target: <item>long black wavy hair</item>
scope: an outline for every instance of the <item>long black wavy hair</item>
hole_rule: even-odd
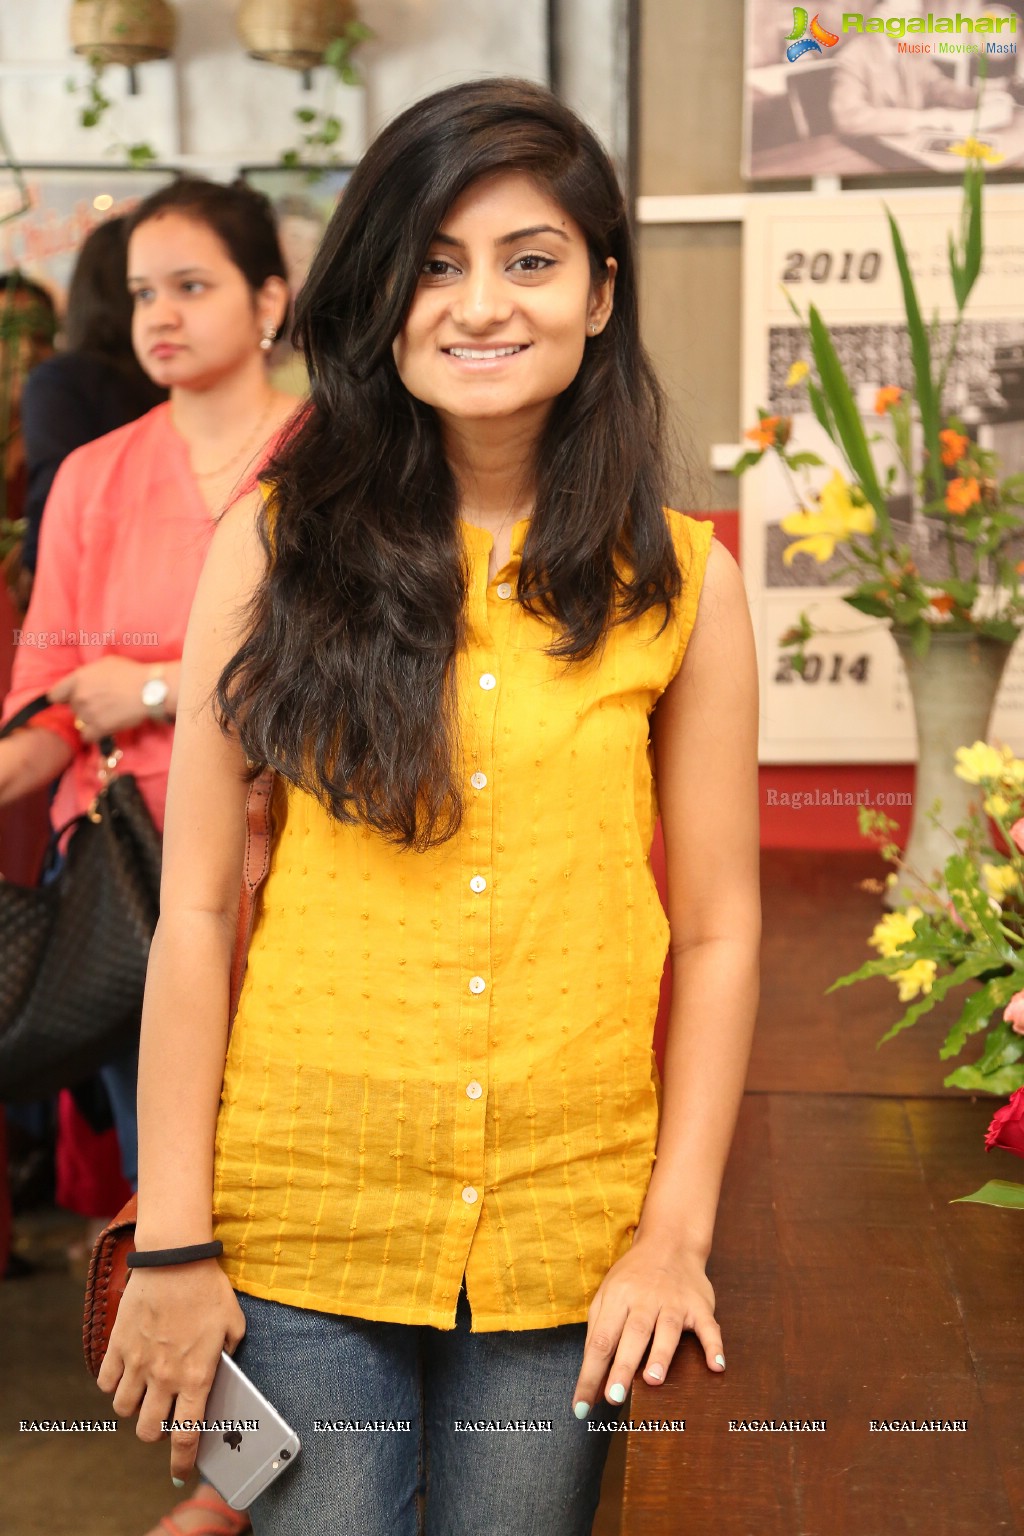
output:
[[[494,78],[456,85],[418,102],[385,127],[367,151],[344,191],[297,302],[296,335],[312,380],[310,408],[265,470],[273,489],[273,530],[264,509],[259,527],[269,567],[253,597],[242,644],[217,681],[214,709],[223,730],[234,729],[251,763],[268,763],[342,822],[363,821],[404,848],[426,849],[454,835],[462,816],[462,780],[455,679],[468,575],[460,539],[458,495],[435,411],[405,390],[391,350],[412,302],[428,247],[451,205],[474,181],[499,172],[528,173],[574,218],[586,236],[595,283],[607,278],[606,257],[618,262],[613,309],[604,331],[587,341],[578,375],[553,404],[535,451],[536,498],[523,550],[516,600],[551,623],[550,653],[571,665],[597,652],[609,627],[660,605],[667,623],[682,580],[663,511],[662,393],[640,339],[634,251],[626,208],[611,162],[590,129],[550,92],[525,80]]]

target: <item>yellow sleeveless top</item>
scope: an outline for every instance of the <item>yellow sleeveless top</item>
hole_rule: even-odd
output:
[[[654,1163],[660,1091],[651,1043],[669,931],[648,859],[657,813],[648,717],[679,666],[695,621],[713,525],[667,510],[684,581],[668,626],[659,608],[610,631],[600,658],[570,667],[544,654],[553,630],[513,601],[527,521],[515,525],[510,562],[488,584],[489,532],[461,524],[470,564],[466,646],[458,659],[465,811],[459,834],[428,852],[400,851],[366,826],[338,825],[311,796],[277,780],[272,854],[229,1049],[216,1134],[213,1232],[225,1245],[221,1265],[238,1291],[297,1306],[367,1319],[452,1329],[464,1275],[475,1332],[581,1323],[607,1270],[631,1245]]]

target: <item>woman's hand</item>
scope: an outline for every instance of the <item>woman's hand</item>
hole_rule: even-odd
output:
[[[202,1420],[222,1348],[231,1355],[245,1334],[245,1319],[228,1279],[215,1260],[206,1259],[187,1264],[133,1271],[118,1307],[110,1343],[96,1381],[102,1391],[113,1394],[113,1409],[123,1417],[139,1411],[136,1433],[141,1441],[156,1442],[163,1438],[163,1420]],[[171,1434],[171,1477],[184,1480],[194,1465],[200,1431],[175,1430]]]
[[[105,735],[136,726],[149,718],[141,700],[141,691],[149,673],[147,665],[122,656],[109,655],[75,669],[48,690],[51,702],[69,704],[80,723],[79,732],[83,743],[95,742]]]
[[[591,1304],[583,1363],[573,1396],[574,1405],[587,1404],[587,1412],[602,1394],[611,1403],[624,1401],[648,1345],[654,1338],[643,1379],[652,1386],[663,1382],[684,1330],[694,1331],[703,1347],[709,1368],[719,1372],[725,1368],[722,1337],[714,1315],[715,1295],[706,1274],[704,1258],[684,1245],[674,1245],[659,1234],[638,1234],[630,1250],[608,1271]]]

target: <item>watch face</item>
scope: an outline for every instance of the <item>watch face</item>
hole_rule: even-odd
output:
[[[165,680],[158,678],[153,678],[146,681],[142,688],[141,697],[143,705],[149,709],[163,704],[168,694],[168,686]]]

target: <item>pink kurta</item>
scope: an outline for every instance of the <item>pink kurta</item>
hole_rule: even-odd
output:
[[[30,605],[16,648],[11,688],[3,706],[2,721],[75,669],[113,653],[148,665],[180,660],[191,604],[215,526],[191,470],[185,443],[172,424],[169,404],[161,404],[139,419],[76,450],[61,465],[46,505],[41,531],[38,565]],[[162,831],[173,725],[148,721],[115,734],[123,754],[119,771],[133,773],[157,827]],[[49,728],[79,750],[62,777],[50,813],[57,828],[88,807],[98,789],[98,746],[80,743],[68,705],[55,705],[32,719],[31,728]]]

